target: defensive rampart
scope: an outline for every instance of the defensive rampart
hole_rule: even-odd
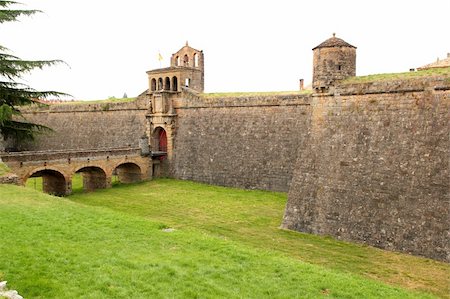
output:
[[[312,100],[310,131],[306,150],[299,151],[283,224],[284,228],[317,234],[330,235],[346,240],[355,240],[379,247],[409,252],[450,262],[449,233],[450,224],[449,177],[449,133],[448,129],[450,82],[448,77],[395,81],[386,81],[355,84],[341,84],[333,94],[314,95]]]

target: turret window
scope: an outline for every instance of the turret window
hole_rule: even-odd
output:
[[[189,66],[189,59],[188,55],[184,55],[183,64],[185,66]]]
[[[199,58],[197,53],[195,53],[194,56],[194,67],[198,67],[199,65]]]
[[[164,79],[160,78],[158,80],[158,90],[162,90],[163,88],[163,80]]]
[[[153,78],[151,80],[151,91],[155,91],[156,89],[156,80],[157,79]]]

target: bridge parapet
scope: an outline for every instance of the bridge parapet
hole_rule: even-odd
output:
[[[65,150],[43,151],[33,151],[11,152],[0,152],[0,158],[5,162],[23,162],[38,161],[71,159],[84,158],[94,158],[98,157],[102,158],[106,157],[125,156],[137,156],[141,155],[141,149],[138,147],[134,148],[116,148],[84,150]]]

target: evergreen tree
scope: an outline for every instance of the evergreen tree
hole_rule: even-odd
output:
[[[65,94],[55,91],[38,91],[22,83],[17,82],[23,75],[28,73],[34,69],[41,69],[44,67],[63,62],[59,60],[32,61],[23,60],[13,55],[9,54],[11,52],[5,47],[0,44],[0,133],[6,139],[11,138],[16,142],[34,139],[35,134],[41,131],[50,129],[44,126],[26,121],[19,109],[20,106],[37,103],[37,99],[43,99],[52,96],[58,97]],[[6,1],[0,0],[0,24],[7,22],[18,21],[18,17],[32,15],[40,11],[37,10],[24,10],[10,9],[9,7],[19,3],[12,1]]]

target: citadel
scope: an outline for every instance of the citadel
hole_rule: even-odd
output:
[[[312,91],[284,93],[212,96],[204,93],[204,52],[186,45],[172,55],[170,67],[148,71],[148,89],[133,102],[62,105],[26,108],[22,111],[26,119],[53,128],[53,132],[39,136],[36,142],[23,145],[14,152],[0,152],[0,157],[17,176],[19,184],[24,184],[29,177],[43,176],[44,192],[60,195],[70,195],[72,176],[81,172],[85,190],[111,187],[111,178],[116,174],[124,184],[164,176],[234,187],[288,192],[288,200],[281,228],[333,237],[450,262],[449,133],[448,127],[450,82],[450,72],[439,72],[422,75],[363,80],[356,77],[356,47],[334,36],[313,48],[313,74]],[[442,67],[442,63],[423,68]]]

